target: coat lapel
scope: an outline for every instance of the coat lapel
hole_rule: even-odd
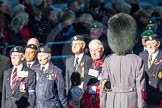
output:
[[[11,69],[8,71],[7,80],[6,86],[9,87],[10,87],[9,92],[10,94],[11,92],[11,82],[10,84],[11,80],[11,77],[12,69]]]
[[[161,56],[162,52],[161,54],[160,51],[154,60],[149,70],[148,69],[148,74],[152,76],[154,74],[158,71],[160,70],[157,70],[159,65],[155,64],[155,60],[157,59],[158,60],[162,59]],[[156,68],[157,71],[155,71]]]

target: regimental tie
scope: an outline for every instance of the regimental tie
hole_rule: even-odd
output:
[[[11,85],[12,95],[14,92],[14,90],[16,86],[17,74],[17,68],[14,68],[14,69],[12,76],[12,80]]]
[[[79,63],[78,62],[79,58],[77,56],[75,63],[74,67],[75,65],[75,71],[79,70],[78,69]]]
[[[148,60],[148,69],[151,67],[152,63],[152,55],[149,55]]]

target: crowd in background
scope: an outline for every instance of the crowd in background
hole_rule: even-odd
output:
[[[129,1],[111,0],[112,6],[106,5],[107,3],[100,0],[91,0],[87,1],[83,0],[69,0],[67,3],[67,8],[59,8],[54,7],[52,0],[38,0],[32,5],[29,0],[19,0],[19,4],[18,4],[11,10],[10,5],[0,0],[0,46],[15,45],[24,47],[26,57],[22,57],[24,61],[20,59],[20,64],[25,62],[25,66],[27,67],[28,62],[32,62],[32,64],[36,61],[37,66],[32,68],[28,66],[33,70],[39,73],[41,75],[35,75],[36,77],[37,84],[42,84],[42,80],[48,84],[51,84],[47,81],[55,79],[56,76],[50,76],[55,74],[55,73],[47,74],[47,76],[43,76],[41,72],[42,65],[46,66],[45,71],[52,69],[47,66],[49,65],[53,66],[51,62],[51,56],[58,55],[62,55],[70,50],[72,56],[66,59],[66,70],[60,76],[59,72],[61,67],[57,68],[56,66],[56,74],[60,77],[61,84],[54,85],[51,89],[57,89],[55,93],[61,97],[61,104],[65,107],[67,106],[67,102],[68,101],[72,108],[75,106],[76,108],[81,106],[82,107],[87,104],[84,99],[87,97],[82,94],[86,88],[94,84],[98,84],[94,86],[99,88],[100,76],[104,60],[106,56],[112,53],[107,40],[107,30],[109,26],[107,22],[109,18],[118,13],[126,13],[132,16],[136,20],[138,32],[137,31],[138,39],[137,43],[133,48],[130,53],[138,54],[146,50],[146,42],[150,39],[144,38],[156,33],[160,37],[158,41],[162,39],[162,1],[155,5],[140,6],[138,0]],[[45,46],[43,46],[43,51],[39,45],[33,47],[33,43],[29,44],[28,45],[29,39],[33,39],[33,38],[38,40],[41,45],[46,45],[48,42],[52,42],[71,41],[70,47],[64,46],[64,44],[59,46],[55,45],[51,46],[50,49]],[[51,96],[48,90],[50,89],[34,85],[32,89],[33,91],[36,87],[43,91],[48,91],[46,95],[47,95],[47,101]],[[22,48],[16,47],[17,50],[11,49],[10,55],[6,54],[4,55],[9,56],[13,59],[11,55],[12,53],[17,52],[22,53]],[[41,96],[39,91],[36,91],[38,97],[40,96],[36,103],[39,106],[43,106],[39,101],[44,101]],[[94,106],[98,108],[99,102],[96,100]],[[64,82],[65,86],[67,99],[64,96]],[[29,58],[31,53],[33,53],[31,61]],[[47,60],[45,64],[41,63],[43,60]],[[52,99],[56,100],[55,95],[53,95]],[[158,49],[162,48],[159,43]],[[28,51],[27,48],[32,49],[32,51]],[[82,99],[82,104],[78,102]],[[96,71],[97,75],[93,76]],[[40,57],[44,55],[44,59]],[[36,55],[38,49],[38,54],[39,56]],[[53,105],[50,102],[49,105]],[[81,99],[81,94],[83,97]],[[92,69],[91,71],[88,69]],[[52,83],[56,83],[55,81]],[[90,101],[90,99],[86,101]],[[42,79],[47,78],[49,79]]]

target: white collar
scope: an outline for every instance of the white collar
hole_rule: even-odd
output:
[[[152,63],[154,61],[159,52],[159,51],[158,49],[155,53],[151,54],[152,56]]]
[[[43,67],[44,67],[43,71],[46,72],[44,71],[48,70],[49,65],[50,63],[49,62],[44,66],[40,66],[40,71],[42,68]]]

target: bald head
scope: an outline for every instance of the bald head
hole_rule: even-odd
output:
[[[34,38],[30,38],[27,43],[27,45],[32,44],[37,45],[35,46],[39,47],[39,43],[38,39]]]

